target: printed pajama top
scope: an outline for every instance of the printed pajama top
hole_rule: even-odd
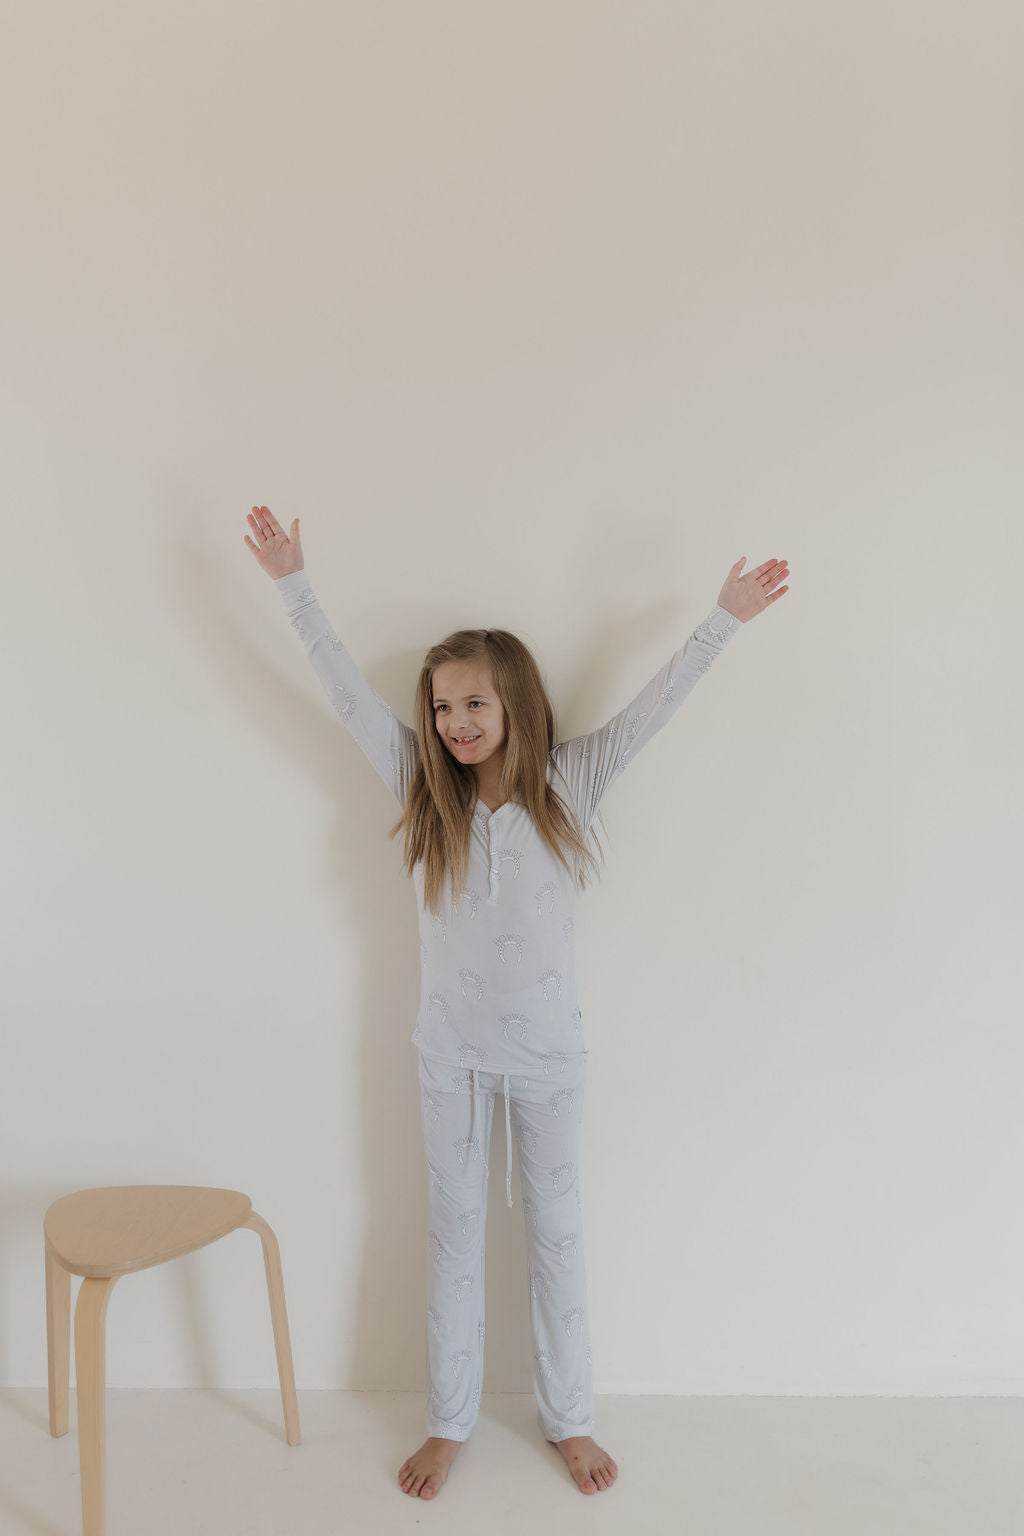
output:
[[[474,808],[465,892],[457,914],[452,915],[448,882],[442,892],[441,916],[425,910],[423,864],[414,867],[420,931],[421,998],[412,1041],[425,1056],[450,1067],[455,1091],[474,1090],[477,1070],[503,1075],[507,1101],[509,1073],[555,1080],[569,1062],[587,1058],[575,971],[574,916],[578,894],[570,876],[541,839],[525,807],[511,800],[492,813],[478,799]],[[604,794],[647,742],[664,726],[742,624],[717,604],[681,647],[625,708],[596,730],[555,745],[549,754],[547,780],[575,811],[586,839]],[[403,806],[420,758],[416,731],[402,722],[365,678],[328,621],[303,569],[275,580],[289,617],[333,708],[399,804]]]

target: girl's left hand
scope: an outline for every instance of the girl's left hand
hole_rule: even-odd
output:
[[[786,560],[772,559],[740,577],[739,573],[747,558],[743,556],[731,569],[717,600],[718,605],[744,623],[758,614],[788,591],[788,586],[772,590],[790,574]]]

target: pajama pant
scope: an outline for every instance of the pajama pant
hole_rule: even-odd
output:
[[[504,1092],[506,1117],[507,1201],[511,1206],[511,1139],[518,1145],[526,1237],[535,1389],[544,1435],[551,1441],[593,1433],[592,1360],[586,1297],[579,1170],[580,1133],[586,1060],[538,1067],[538,1076],[463,1070],[418,1055],[424,1140],[429,1176],[426,1360],[428,1434],[462,1441],[468,1438],[479,1413],[484,1369],[484,1266],[488,1160],[495,1095]]]

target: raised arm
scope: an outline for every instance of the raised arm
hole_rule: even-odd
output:
[[[716,605],[685,642],[633,700],[600,729],[556,745],[551,754],[569,787],[586,835],[592,823],[603,795],[651,738],[659,732],[742,625],[790,590],[778,584],[789,574],[787,562],[774,559],[741,576],[745,556],[731,568]]]
[[[627,706],[596,730],[557,745],[551,754],[567,782],[581,820],[584,836],[590,828],[604,794],[641,749],[661,730],[741,626],[736,618],[717,605],[668,661]]]
[[[245,538],[274,582],[292,624],[331,705],[388,788],[403,806],[418,762],[418,743],[415,731],[396,717],[387,703],[370,684],[332,628],[317,599],[303,566],[297,519],[293,522],[290,540],[266,507],[254,508],[249,520],[258,543]]]

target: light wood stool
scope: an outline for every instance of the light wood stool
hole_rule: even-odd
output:
[[[75,1352],[81,1486],[84,1536],[103,1536],[105,1519],[105,1314],[110,1291],[119,1277],[190,1253],[243,1226],[257,1231],[262,1241],[287,1440],[290,1446],[300,1444],[299,1420],[278,1242],[270,1226],[251,1209],[251,1198],[235,1190],[189,1186],[141,1185],[90,1189],[66,1195],[49,1205],[44,1217],[50,1433],[58,1437],[67,1434],[70,1360],[70,1274],[82,1276],[75,1312]]]

